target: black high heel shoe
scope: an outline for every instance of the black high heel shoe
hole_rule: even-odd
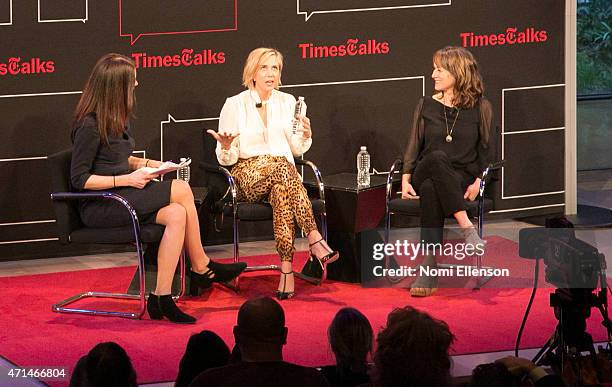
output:
[[[340,252],[329,249],[329,247],[327,248],[329,252],[328,254],[320,258],[315,255],[312,251],[312,247],[317,244],[318,244],[325,240],[322,238],[317,241],[311,244],[309,244],[311,258],[314,259],[319,262],[320,265],[322,270],[325,270],[325,267],[327,264],[335,262],[339,257],[339,253]]]
[[[286,285],[287,279],[287,275],[294,274],[293,270],[289,271],[290,272],[285,272],[281,270],[281,275],[284,275],[283,280],[283,291],[277,290],[276,295],[277,299],[280,300],[284,300],[289,299],[295,296],[295,291],[287,292],[285,292]]]
[[[186,324],[194,324],[196,320],[195,318],[181,311],[174,302],[171,295],[157,296],[150,292],[147,304],[147,312],[152,320],[160,320],[165,317],[172,322]]]
[[[210,260],[206,271],[202,274],[194,272],[193,269],[190,273],[190,295],[199,295],[199,290],[211,287],[214,282],[227,282],[235,278],[246,269],[247,265],[243,262],[224,264],[218,263]]]

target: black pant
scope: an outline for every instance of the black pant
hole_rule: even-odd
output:
[[[411,179],[411,183],[420,197],[421,219],[421,238],[427,243],[441,243],[445,218],[459,211],[466,210],[464,195],[466,189],[475,179],[464,170],[454,168],[445,152],[437,150],[429,153],[418,162]]]

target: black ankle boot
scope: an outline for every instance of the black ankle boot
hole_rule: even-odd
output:
[[[154,320],[159,320],[165,317],[169,320],[176,323],[190,324],[194,324],[196,320],[195,318],[181,311],[174,302],[171,295],[158,296],[151,293],[147,303],[147,308],[150,318]]]
[[[197,273],[192,270],[190,274],[191,286],[192,290],[196,286],[199,288],[206,288],[211,286],[213,282],[227,282],[237,277],[240,273],[246,269],[246,263],[242,262],[223,264],[210,260],[206,271],[201,274]]]

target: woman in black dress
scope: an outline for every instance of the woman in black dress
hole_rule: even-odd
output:
[[[157,176],[146,171],[143,167],[158,167],[162,162],[131,156],[135,145],[129,122],[135,102],[134,90],[137,85],[135,65],[131,59],[119,54],[107,54],[98,61],[89,77],[75,112],[72,133],[73,150],[71,166],[71,180],[73,187],[79,190],[103,190],[115,192],[129,201],[137,212],[140,223],[156,223],[166,226],[159,246],[156,290],[148,296],[147,309],[152,320],[165,317],[176,323],[194,323],[196,319],[179,310],[171,298],[171,285],[181,251],[185,245],[191,264],[191,275],[192,286],[208,287],[213,282],[227,281],[234,278],[247,266],[243,263],[224,265],[208,259],[201,244],[199,223],[191,189],[185,181],[177,180],[153,181]],[[115,201],[86,201],[80,202],[80,213],[83,223],[89,227],[115,227],[130,224],[130,218],[125,208]]]
[[[415,110],[411,135],[404,157],[402,183],[402,199],[420,199],[421,215],[421,238],[427,243],[441,243],[445,218],[451,215],[456,219],[464,234],[467,243],[483,249],[485,243],[480,238],[466,211],[465,200],[474,201],[478,195],[482,172],[490,161],[490,135],[493,117],[491,104],[483,95],[484,87],[475,59],[469,51],[460,47],[446,47],[434,53],[432,77],[436,93],[431,97],[422,97]],[[437,277],[419,276],[411,286],[411,296],[430,296],[437,288]],[[423,266],[436,267],[435,254],[427,254],[424,258]]]

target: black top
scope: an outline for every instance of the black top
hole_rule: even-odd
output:
[[[474,177],[478,177],[491,161],[491,154],[490,138],[493,118],[492,105],[484,96],[473,108],[456,109],[447,107],[430,97],[423,97],[419,101],[415,110],[409,141],[404,155],[403,174],[412,174],[419,160],[430,152],[436,150],[444,151],[449,158],[453,167],[464,170]],[[455,122],[451,142],[447,142],[445,138]],[[444,114],[446,110],[446,121]]]
[[[123,133],[120,137],[109,136],[108,141],[108,145],[101,143],[101,138],[97,128],[95,113],[90,113],[85,118],[80,125],[72,129],[71,137],[73,144],[73,150],[71,166],[71,183],[74,188],[83,190],[86,182],[92,174],[105,176],[126,174],[130,172],[128,159],[132,153],[135,147],[135,142],[131,134],[129,123],[125,128]]]
[[[329,386],[325,378],[316,369],[301,366],[281,361],[276,362],[241,362],[222,367],[212,369],[205,371],[196,377],[189,386],[191,387],[204,386],[225,386],[230,387],[235,386],[240,387],[244,386],[263,387],[297,387],[302,386],[306,387]]]

